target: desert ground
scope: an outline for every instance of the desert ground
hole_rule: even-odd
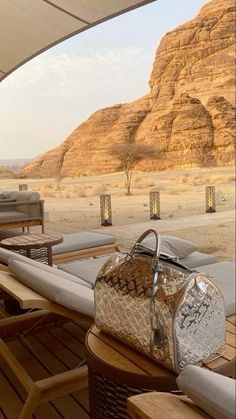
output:
[[[222,168],[193,168],[144,173],[136,172],[133,175],[131,195],[127,197],[125,186],[125,178],[123,173],[110,174],[106,175],[63,179],[60,183],[55,179],[0,179],[0,190],[17,188],[20,183],[28,183],[28,188],[40,192],[41,196],[45,201],[46,229],[64,233],[82,230],[97,230],[116,235],[121,244],[128,247],[138,238],[139,234],[147,228],[154,228],[162,234],[175,235],[196,242],[200,251],[211,253],[228,260],[234,260],[235,254],[234,206],[235,200],[235,167],[224,167]],[[112,204],[112,227],[102,227],[100,223],[100,196],[103,193],[111,194]],[[159,190],[161,203],[161,220],[151,221],[149,215],[149,191]],[[206,185],[214,185],[216,190],[216,214],[205,214],[205,189]]]

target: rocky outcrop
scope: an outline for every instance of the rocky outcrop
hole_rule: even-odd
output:
[[[196,18],[182,25],[165,35],[157,50],[150,81],[150,93],[138,100],[129,104],[121,104],[98,111],[76,129],[72,133],[60,146],[43,154],[21,170],[20,175],[26,177],[52,177],[107,173],[117,169],[117,161],[106,152],[111,144],[125,141],[151,144],[159,151],[160,159],[153,161],[143,161],[138,167],[143,170],[158,170],[176,167],[210,165],[230,165],[234,163],[234,120],[235,116],[234,101],[235,80],[234,67],[234,25],[235,9],[234,0],[213,0],[202,8]]]
[[[17,177],[16,176],[15,173],[6,167],[4,166],[0,166],[0,179],[11,178],[13,179]]]

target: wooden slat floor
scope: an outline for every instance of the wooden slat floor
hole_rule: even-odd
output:
[[[77,322],[62,320],[59,318],[58,322],[42,327],[40,327],[26,335],[15,337],[7,342],[8,346],[15,355],[32,379],[36,381],[68,370],[76,367],[82,362],[85,356],[84,351],[84,341],[86,333],[86,329]],[[70,419],[74,418],[83,419],[89,419],[89,410],[88,389],[84,389],[71,394],[40,405],[35,410],[33,418],[38,419],[56,419],[61,418]],[[26,392],[16,377],[9,368],[5,361],[0,358],[0,419],[14,419],[18,418],[26,396]],[[6,317],[2,304],[0,306],[0,318]]]

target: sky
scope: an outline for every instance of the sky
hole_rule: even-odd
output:
[[[97,110],[106,107],[121,103],[131,102],[149,92],[148,82],[150,77],[156,50],[161,39],[166,32],[194,17],[207,0],[158,0],[153,3],[132,11],[103,23],[67,40],[50,49],[19,68],[0,83],[0,159],[33,158],[62,143],[75,128]]]

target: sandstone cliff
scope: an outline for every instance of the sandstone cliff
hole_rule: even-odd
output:
[[[95,174],[106,173],[116,170],[117,166],[115,159],[106,153],[110,144],[125,141],[146,143],[155,146],[160,152],[160,160],[140,163],[139,168],[145,170],[157,170],[176,167],[210,165],[230,165],[234,163],[234,101],[235,79],[234,56],[235,6],[233,0],[213,0],[202,8],[196,18],[178,27],[164,36],[157,50],[150,81],[150,93],[134,102],[127,104],[121,104],[98,111],[76,129],[72,133],[60,146],[41,155],[20,171],[20,176],[31,177],[77,176],[83,174]]]
[[[6,167],[4,166],[0,166],[0,179],[11,178],[11,179],[16,178],[16,177],[15,173]]]

